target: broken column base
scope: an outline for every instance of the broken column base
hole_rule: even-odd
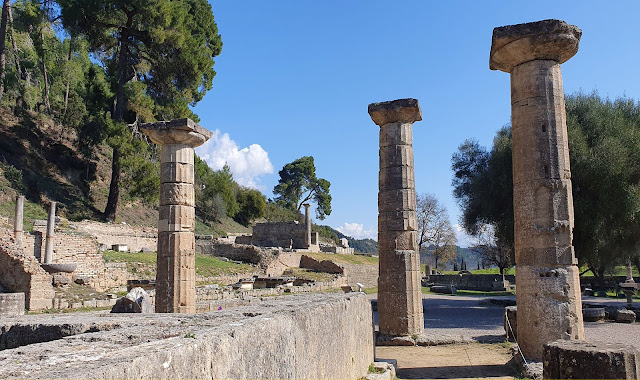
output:
[[[640,375],[640,352],[632,346],[599,342],[575,341],[560,340],[545,344],[543,349],[544,361],[543,377],[554,379],[638,379]]]

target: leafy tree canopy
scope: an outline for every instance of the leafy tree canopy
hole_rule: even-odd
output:
[[[575,220],[573,245],[580,263],[588,266],[600,280],[609,269],[630,259],[638,262],[640,243],[640,141],[640,105],[631,99],[621,98],[614,101],[600,98],[595,92],[589,95],[579,94],[566,97],[567,122],[569,140]],[[463,225],[467,232],[477,235],[483,225],[492,224],[499,246],[513,248],[513,199],[511,149],[511,135],[508,128],[503,128],[497,133],[492,150],[488,152],[472,140],[467,140],[452,157],[454,195],[458,200],[463,212]]]
[[[303,204],[312,200],[316,205],[316,217],[321,220],[331,213],[331,202],[332,198],[329,192],[330,184],[328,180],[316,177],[316,171],[313,156],[305,156],[285,165],[279,172],[280,178],[278,184],[274,188],[273,192],[276,196],[275,201],[292,210],[300,211]]]

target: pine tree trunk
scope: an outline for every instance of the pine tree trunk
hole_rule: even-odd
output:
[[[63,116],[66,115],[68,105],[68,101],[70,88],[70,73],[68,72],[71,60],[72,60],[72,55],[73,49],[72,51],[73,43],[73,37],[70,38],[68,57],[67,61],[68,65],[67,70],[67,79],[65,95],[64,100],[64,107]]]
[[[17,73],[20,79],[26,80],[26,75],[22,70],[20,66],[20,61],[18,55],[18,49],[15,40],[13,24],[12,10],[10,4],[7,9],[8,19],[10,30],[10,37],[12,45],[13,55]]]
[[[115,148],[114,147],[113,151],[111,180],[110,185],[107,205],[105,209],[104,216],[105,220],[109,222],[114,222],[116,217],[117,208],[119,197],[119,190],[121,167],[120,154],[119,149]]]
[[[0,24],[0,102],[1,102],[4,92],[5,69],[6,59],[5,49],[6,35],[6,31],[8,16],[8,9],[10,6],[10,0],[4,0],[3,4],[2,13]]]
[[[118,59],[118,70],[119,74],[118,89],[116,97],[116,104],[113,117],[115,122],[122,122],[124,114],[125,104],[124,88],[127,82],[127,64],[129,49],[128,42],[129,44],[127,29],[124,29],[121,35],[120,51]],[[120,164],[120,152],[118,148],[114,146],[113,150],[112,171],[108,202],[104,212],[104,216],[107,221],[115,221],[119,199],[121,162]],[[129,20],[127,24],[129,27],[132,20]]]
[[[42,55],[41,60],[42,63],[43,77],[45,89],[44,92],[43,101],[45,108],[46,112],[50,114],[51,112],[49,97],[49,91],[50,93],[49,85],[47,69],[45,59],[45,45],[43,29],[40,29],[40,34]]]

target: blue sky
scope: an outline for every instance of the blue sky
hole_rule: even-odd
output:
[[[417,193],[434,193],[448,209],[452,224],[458,224],[460,212],[452,195],[450,157],[466,138],[476,138],[482,145],[490,146],[495,132],[510,120],[510,83],[508,74],[489,70],[488,63],[493,27],[552,18],[562,19],[581,28],[583,33],[578,54],[562,66],[565,93],[597,90],[600,95],[614,98],[623,95],[639,100],[640,40],[640,2],[568,1],[340,1],[225,1],[211,1],[224,46],[215,66],[217,73],[213,88],[195,108],[203,126],[216,133],[210,142],[196,150],[215,169],[228,161],[237,181],[257,188],[270,198],[283,165],[305,155],[314,156],[318,176],[331,181],[332,214],[322,222],[355,237],[377,237],[378,129],[367,113],[368,103],[411,97],[419,99],[424,120],[414,124],[414,146]],[[465,237],[460,234],[461,245],[466,245]]]

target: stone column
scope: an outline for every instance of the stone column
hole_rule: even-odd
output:
[[[517,334],[519,347],[527,359],[542,361],[544,343],[561,339],[584,339],[579,274],[572,241],[574,219],[564,96],[560,65],[577,53],[581,30],[560,20],[545,20],[537,22],[494,28],[490,58],[490,69],[511,73],[512,128],[515,237],[517,294]]]
[[[378,243],[379,259],[378,302],[380,335],[389,337],[418,335],[423,333],[423,319],[420,264],[417,240],[416,198],[412,136],[412,123],[422,119],[420,108],[417,99],[402,99],[393,101],[369,104],[368,111],[374,123],[380,126],[380,160],[378,210]]]
[[[16,197],[15,213],[14,226],[14,235],[16,242],[18,246],[22,246],[23,230],[23,218],[24,200],[24,196],[21,195]]]
[[[312,206],[308,203],[303,204],[303,205],[305,209],[305,226],[306,230],[305,237],[305,244],[309,249],[312,243],[311,232],[311,225],[310,206]]]
[[[194,169],[194,147],[200,146],[211,137],[212,133],[189,119],[178,119],[173,121],[144,124],[139,127],[153,142],[161,146],[161,180],[158,234],[156,290],[155,311],[161,313],[195,313],[195,241],[194,232],[195,228]]]
[[[55,224],[56,210],[56,202],[51,201],[50,206],[47,223],[47,228],[45,246],[45,251],[43,263],[48,264],[52,264],[53,252],[53,244]]]

